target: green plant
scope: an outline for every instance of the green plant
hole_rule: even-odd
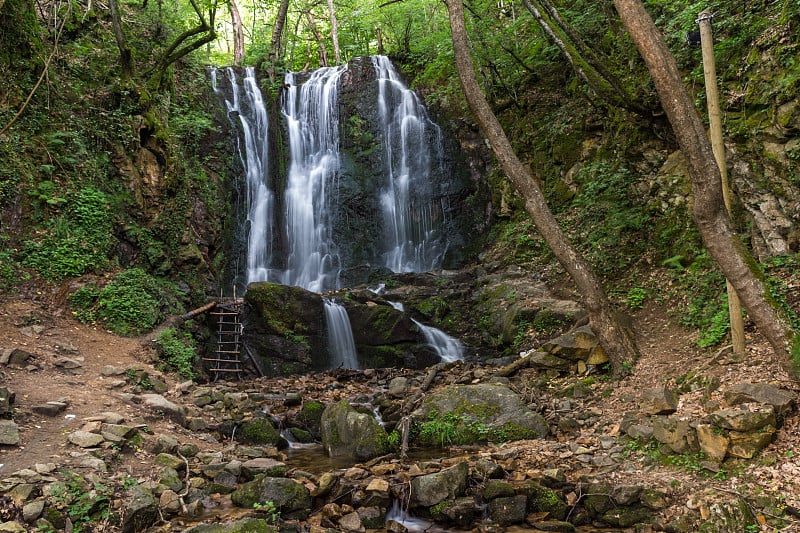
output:
[[[96,481],[92,482],[75,472],[67,471],[64,480],[53,483],[51,491],[51,497],[56,507],[65,511],[69,516],[73,525],[73,531],[80,532],[85,527],[92,523],[111,519],[112,512],[110,506],[114,492],[110,486]]]
[[[254,510],[260,511],[266,515],[266,521],[271,524],[276,524],[280,517],[280,513],[274,502],[270,500],[264,502],[257,502],[253,503]]]
[[[105,193],[93,187],[87,187],[67,195],[67,200],[58,204],[61,208],[55,217],[49,220],[45,226],[46,231],[36,235],[26,243],[24,264],[36,270],[48,280],[57,280],[76,276],[105,267],[108,263],[108,253],[113,241],[112,222],[112,214]]]
[[[194,369],[194,365],[196,361],[196,356],[195,341],[189,332],[182,331],[180,332],[175,329],[170,327],[161,331],[154,342],[159,346],[162,357],[165,361],[166,367],[170,370],[178,374],[181,378],[188,379],[194,379],[196,376]]]
[[[460,417],[451,413],[446,413],[441,415],[437,412],[431,412],[428,416],[428,420],[421,424],[419,431],[420,440],[426,444],[442,446],[443,447],[455,443],[460,439],[461,435],[457,427],[460,421]]]
[[[121,335],[135,335],[150,330],[162,320],[168,312],[178,313],[180,309],[173,294],[177,291],[172,285],[154,278],[141,269],[135,268],[120,273],[105,287],[100,292],[94,311],[96,318],[113,331]]]
[[[126,370],[126,378],[128,382],[139,387],[143,390],[152,390],[154,387],[150,380],[150,376],[143,370],[134,368],[130,368]]]
[[[634,310],[641,309],[648,295],[647,291],[640,287],[633,287],[628,290],[625,298],[625,302],[629,309]]]

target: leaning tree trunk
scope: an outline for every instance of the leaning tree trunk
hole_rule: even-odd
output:
[[[275,81],[276,73],[276,64],[280,54],[283,33],[288,11],[289,0],[281,0],[273,29],[269,51],[269,66],[268,71],[271,83]]]
[[[237,6],[235,0],[228,0],[228,4],[232,22],[233,32],[234,65],[239,66],[243,64],[245,59],[244,32],[242,20]]]
[[[724,205],[720,173],[704,126],[683,84],[675,61],[654,23],[639,0],[614,0],[618,13],[645,61],[653,79],[661,101],[685,158],[692,183],[694,197],[693,216],[705,246],[736,291],[746,310],[770,343],[783,366],[789,368],[789,340],[798,333],[793,331],[787,319],[770,304],[758,265],[735,234]]]
[[[592,329],[596,334],[609,358],[615,375],[620,375],[624,368],[624,363],[633,361],[638,352],[633,338],[617,318],[599,280],[594,274],[589,264],[571,245],[547,206],[543,193],[536,179],[517,157],[510,142],[479,88],[470,56],[463,14],[462,0],[446,0],[449,13],[456,65],[462,87],[471,110],[492,147],[496,157],[512,183],[525,199],[525,207],[549,247],[560,263],[571,276],[584,299]]]

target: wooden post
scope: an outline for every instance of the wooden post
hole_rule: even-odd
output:
[[[732,201],[732,192],[728,184],[725,150],[722,132],[722,125],[717,85],[712,28],[711,23],[713,16],[710,12],[704,11],[699,14],[697,21],[699,23],[708,111],[711,143],[713,152],[721,175],[724,204],[730,216]],[[731,335],[734,353],[742,355],[745,353],[745,341],[741,305],[737,294],[729,281],[727,281],[727,289],[731,330]]]

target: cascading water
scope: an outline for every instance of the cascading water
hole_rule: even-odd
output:
[[[237,79],[236,71],[231,67],[224,70],[230,86],[231,99],[225,98],[225,103],[229,119],[236,130],[241,132],[241,137],[237,136],[237,150],[245,173],[247,212],[247,252],[246,283],[270,280],[270,267],[272,260],[274,195],[268,184],[268,116],[253,66],[244,70],[244,76],[241,80]],[[217,70],[212,68],[211,73],[213,88],[216,94],[221,94],[216,82]]]
[[[349,317],[344,306],[326,298],[324,299],[325,317],[328,339],[331,368],[346,368],[357,369],[358,365],[357,354],[350,324]]]
[[[395,272],[424,272],[434,270],[440,266],[447,245],[441,233],[442,208],[433,201],[430,176],[432,163],[440,164],[443,158],[440,128],[428,118],[425,108],[414,92],[404,85],[389,59],[385,56],[371,56],[379,84],[378,105],[381,124],[385,171],[385,182],[381,194],[381,202],[384,224],[385,241],[388,246],[384,252],[384,265]]]
[[[433,349],[443,362],[450,362],[463,360],[463,348],[460,342],[456,339],[449,336],[445,333],[438,329],[430,326],[426,326],[413,319],[412,320],[421,330],[429,346]]]
[[[291,157],[286,193],[286,229],[289,248],[284,283],[303,287],[316,292],[337,288],[338,271],[341,267],[336,245],[333,239],[333,216],[340,168],[338,108],[337,103],[339,78],[346,70],[346,66],[317,69],[306,82],[297,87],[294,73],[287,73],[285,80],[287,88],[283,101],[282,112],[287,124]]]

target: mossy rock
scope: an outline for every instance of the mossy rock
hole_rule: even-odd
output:
[[[328,405],[323,413],[321,424],[321,435],[324,448],[330,457],[348,456],[358,460],[367,460],[387,453],[390,449],[388,435],[384,429],[371,413],[367,414],[358,412],[345,399],[334,404]]]
[[[297,417],[298,422],[304,426],[315,438],[321,438],[321,421],[325,406],[322,402],[314,400],[304,402]]]
[[[260,418],[243,423],[239,428],[235,436],[238,441],[242,443],[259,445],[276,446],[280,448],[286,447],[285,441],[267,418]]]
[[[241,485],[231,495],[231,501],[237,506],[251,510],[256,503],[263,504],[271,501],[284,517],[293,517],[297,518],[307,516],[311,508],[311,497],[307,487],[291,479],[260,476],[252,481]]]
[[[533,481],[528,481],[516,490],[520,493],[525,494],[528,498],[528,511],[534,513],[545,512],[549,513],[549,516],[557,520],[564,520],[569,512],[569,507],[558,494],[557,492],[551,489],[540,485]]]
[[[269,524],[266,520],[258,518],[246,518],[236,521],[223,524],[200,524],[184,530],[184,533],[275,533],[277,530],[275,526]]]

